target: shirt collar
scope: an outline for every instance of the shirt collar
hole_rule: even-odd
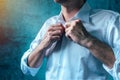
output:
[[[91,8],[87,2],[86,2],[80,10],[76,13],[74,17],[69,20],[71,21],[72,20],[79,19],[84,22],[90,23],[89,22],[89,15]],[[58,20],[62,21],[60,20],[64,21],[62,14],[62,12],[60,12],[59,17],[60,18]]]

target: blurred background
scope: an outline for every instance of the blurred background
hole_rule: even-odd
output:
[[[38,73],[35,77],[33,77],[29,75],[25,75],[21,72],[20,67],[20,61],[22,56],[24,52],[28,49],[31,42],[35,37],[46,19],[57,14],[59,14],[60,10],[60,6],[59,5],[54,3],[53,0],[0,0],[0,80],[45,80],[45,76],[46,60],[44,60],[44,63],[42,67]],[[88,2],[91,6],[92,8],[97,9],[106,9],[113,10],[120,13],[120,1],[118,0],[88,0]]]

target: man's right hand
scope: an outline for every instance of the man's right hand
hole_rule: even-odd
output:
[[[58,23],[60,24],[52,25],[50,26],[47,31],[43,39],[40,44],[40,46],[44,49],[46,49],[51,46],[52,43],[56,41],[60,40],[60,39],[64,32],[64,28],[62,24]]]
[[[51,47],[51,44],[55,41],[61,40],[60,39],[64,32],[64,26],[63,28],[62,24],[55,24],[57,25],[53,25],[49,27],[42,41],[41,42],[31,54],[29,55],[28,60],[28,66],[37,68],[38,67],[39,67],[42,62],[42,61],[44,57],[44,50],[46,50],[50,45]],[[46,53],[45,55],[47,56]]]

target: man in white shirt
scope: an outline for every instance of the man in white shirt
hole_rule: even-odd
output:
[[[37,73],[41,66],[43,61],[44,57],[47,57],[46,79],[47,80],[108,80],[110,75],[116,80],[120,80],[120,16],[119,14],[112,11],[106,10],[95,10],[91,9],[87,2],[84,0],[54,0],[55,2],[60,4],[61,6],[61,12],[60,14],[49,19],[45,22],[38,34],[31,44],[30,49],[27,50],[24,54],[21,60],[21,67],[22,71],[26,74],[30,74],[34,76]]]

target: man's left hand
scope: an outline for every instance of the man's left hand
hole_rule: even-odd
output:
[[[96,38],[92,36],[87,32],[82,23],[80,20],[73,20],[75,21],[67,22],[66,25],[65,31],[66,37],[67,37],[71,39],[73,41],[89,49],[90,50],[92,55],[93,55],[107,66],[110,68],[112,68],[116,59],[115,58],[112,48],[106,44],[102,42]]]
[[[88,41],[88,37],[90,36],[84,27],[81,21],[79,20],[73,20],[75,21],[66,22],[65,27],[65,33],[66,37],[70,39],[76,43],[77,43],[85,47],[86,47],[86,45]]]

